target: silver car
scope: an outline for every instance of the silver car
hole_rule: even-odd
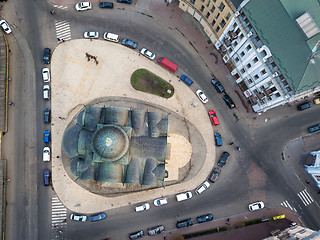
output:
[[[70,219],[75,221],[86,222],[87,220],[87,216],[83,215],[75,214],[72,213],[70,216]]]
[[[76,4],[75,7],[77,11],[91,10],[90,9],[92,8],[92,4],[89,2],[80,2]]]
[[[43,88],[43,97],[45,100],[49,100],[50,98],[50,86],[48,85],[44,85]]]
[[[95,39],[97,39],[99,36],[99,32],[84,32],[84,38]]]

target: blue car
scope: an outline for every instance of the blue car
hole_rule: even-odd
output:
[[[193,83],[193,81],[185,75],[183,74],[180,78],[183,82],[189,86],[191,86]]]
[[[131,4],[131,0],[117,0],[118,3],[122,3]]]
[[[45,144],[49,144],[51,141],[51,136],[50,131],[45,131],[44,134],[44,142]]]
[[[134,42],[128,39],[124,38],[123,40],[122,38],[122,45],[126,46],[130,48],[135,49],[137,48],[137,43]]]
[[[50,175],[50,170],[46,169],[44,169],[43,174],[44,186],[49,186],[50,184],[50,177],[51,173]]]
[[[319,124],[312,126],[308,128],[308,132],[311,133],[315,132],[320,130],[320,124]]]
[[[214,136],[216,144],[216,146],[222,146],[222,141],[221,134],[219,133],[215,133]]]
[[[197,217],[197,222],[199,223],[203,223],[208,222],[213,220],[213,215],[211,214],[207,214],[202,216]]]
[[[90,216],[89,219],[90,222],[93,222],[102,220],[106,218],[106,214],[104,213],[98,213],[100,214]]]

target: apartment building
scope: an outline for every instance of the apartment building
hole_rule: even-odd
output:
[[[303,1],[297,0],[245,0],[237,6],[237,10],[232,16],[228,25],[223,28],[223,32],[215,43],[215,47],[218,49],[236,82],[255,112],[263,112],[283,104],[290,103],[310,97],[320,92],[320,33],[319,29],[320,21],[320,8],[318,0],[307,0]]]

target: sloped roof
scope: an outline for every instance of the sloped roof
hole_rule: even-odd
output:
[[[251,0],[244,6],[243,10],[250,22],[264,44],[267,45],[271,52],[274,60],[294,92],[297,93],[307,90],[318,85],[314,81],[313,77],[303,78],[311,57],[312,53],[307,43],[307,38],[299,28],[294,19],[292,19],[280,1],[281,0]],[[292,0],[293,5],[297,0]]]

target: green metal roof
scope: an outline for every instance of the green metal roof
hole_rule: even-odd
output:
[[[314,79],[313,73],[305,74],[312,55],[311,50],[307,43],[307,38],[294,19],[292,19],[287,11],[279,0],[251,0],[245,6],[243,10],[250,22],[264,44],[270,49],[273,58],[280,70],[295,93],[299,93],[319,85]],[[294,4],[300,0],[291,0],[291,4]],[[317,1],[315,0],[307,0],[310,1]]]

